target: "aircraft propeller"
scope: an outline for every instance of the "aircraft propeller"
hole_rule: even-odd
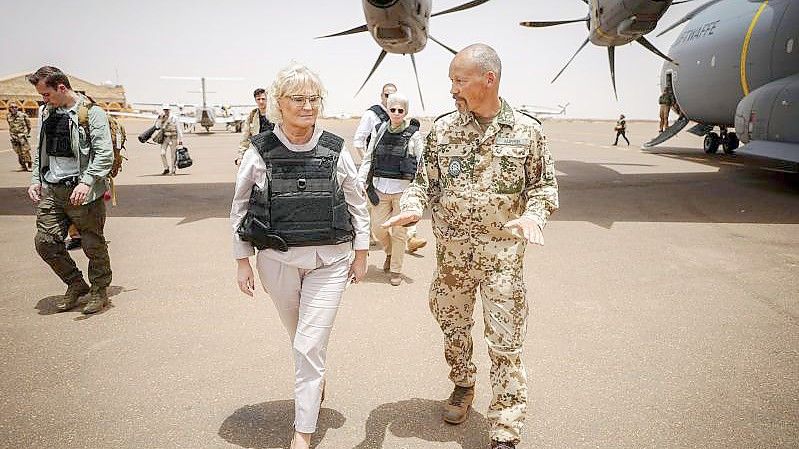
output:
[[[556,21],[526,21],[520,22],[521,26],[536,28],[540,28],[575,23],[584,22],[588,25],[591,17],[587,16],[582,18]],[[608,58],[612,84],[616,101],[618,97],[615,79],[615,46],[608,46]],[[674,61],[659,50],[649,41],[645,37],[641,36],[635,41],[653,53],[667,61],[674,63]],[[554,83],[569,65],[588,43],[591,38],[587,38],[550,83]],[[671,4],[686,3],[694,0],[682,0]],[[590,5],[589,0],[583,0],[584,3]],[[712,4],[720,0],[712,0]]]
[[[675,28],[680,25],[690,20],[699,13],[704,10],[722,0],[711,0],[707,2],[688,13],[685,17],[674,23],[656,35],[659,37]],[[681,3],[685,3],[693,0],[688,0],[684,1],[671,3],[674,4]]]
[[[491,0],[473,0],[462,4],[433,14],[429,17],[434,17],[455,12],[463,11],[483,4]],[[355,34],[368,31],[368,26],[365,24],[344,31],[317,37],[314,39],[320,39]],[[387,53],[383,48],[381,51],[365,80],[358,90],[355,95],[356,96],[360,93],[383,60]],[[424,110],[424,103],[414,54],[410,54],[412,64],[422,107]],[[438,40],[432,36],[428,35],[429,39],[453,54],[457,54],[457,51]]]

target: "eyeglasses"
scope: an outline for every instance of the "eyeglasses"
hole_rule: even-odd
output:
[[[318,95],[312,95],[308,96],[304,95],[290,95],[285,97],[290,99],[291,103],[295,106],[299,107],[303,107],[308,102],[312,108],[317,108],[321,105],[322,97]]]
[[[393,113],[403,114],[405,111],[404,109],[400,108],[390,108],[389,111]]]

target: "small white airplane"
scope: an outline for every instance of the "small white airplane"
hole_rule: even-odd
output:
[[[242,78],[187,77],[161,76],[160,79],[201,80],[201,90],[190,93],[202,93],[202,105],[167,103],[170,107],[178,109],[177,115],[178,121],[188,127],[199,125],[208,132],[216,124],[225,124],[227,129],[232,129],[236,132],[241,132],[244,119],[240,113],[231,108],[238,107],[246,107],[255,105],[242,105],[208,106],[207,98],[206,80],[242,80]],[[112,112],[111,115],[156,119],[161,111],[141,112],[133,113]],[[150,106],[161,106],[162,103],[132,103],[137,105]],[[187,111],[183,108],[193,108],[192,112]]]
[[[454,54],[458,53],[429,34],[429,18],[468,9],[484,4],[490,0],[475,0],[435,13],[431,14],[432,0],[362,0],[364,14],[367,23],[345,31],[318,37],[325,38],[359,33],[368,31],[377,44],[381,47],[381,51],[366,79],[356,93],[358,95],[382,61],[387,53],[404,54],[409,54],[412,62],[421,104],[424,110],[424,104],[414,54],[424,49],[429,39]]]
[[[519,106],[518,110],[534,116],[537,118],[542,119],[550,118],[556,116],[565,116],[566,112],[566,108],[571,104],[566,102],[566,104],[555,107],[532,105],[524,104]]]

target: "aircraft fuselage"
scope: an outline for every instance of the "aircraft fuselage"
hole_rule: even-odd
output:
[[[730,127],[734,125],[736,109],[743,98],[760,87],[793,74],[799,73],[799,2],[792,0],[772,0],[766,3],[746,0],[728,0],[714,5],[698,14],[686,25],[669,50],[669,54],[678,65],[668,62],[664,63],[661,73],[661,87],[671,85],[678,104],[683,113],[692,120],[700,123]]]
[[[390,53],[401,54],[413,54],[425,48],[429,33],[429,22],[432,0],[362,0],[368,31],[381,48]]]

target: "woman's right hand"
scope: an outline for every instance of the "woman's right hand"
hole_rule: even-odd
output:
[[[248,258],[241,259],[237,259],[238,264],[237,271],[237,281],[239,289],[245,294],[251,297],[254,297],[255,280],[253,271]]]

